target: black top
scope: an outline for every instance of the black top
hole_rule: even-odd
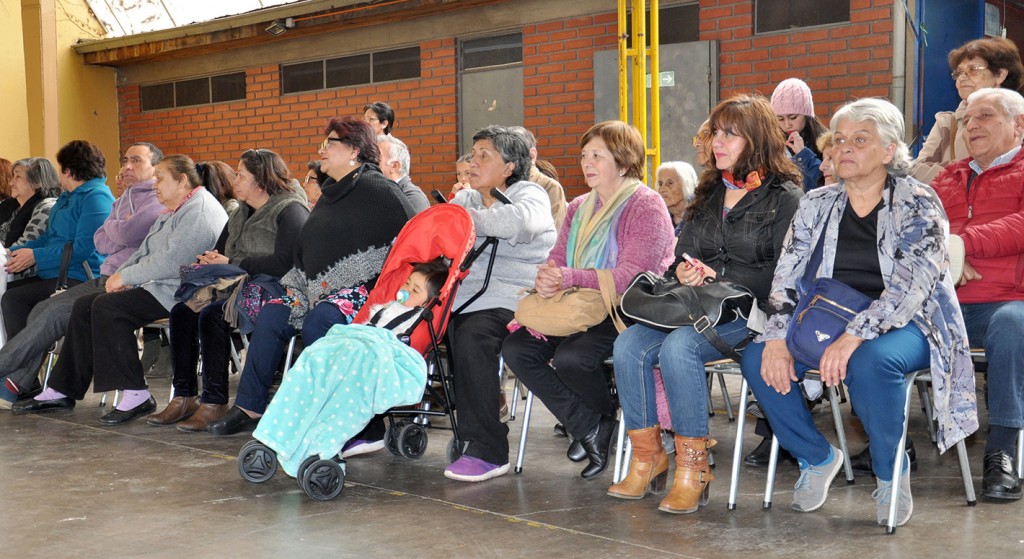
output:
[[[841,282],[873,299],[878,299],[885,288],[879,261],[877,235],[878,214],[883,205],[882,200],[864,217],[859,217],[848,202],[839,225],[837,246],[832,278]]]
[[[723,216],[725,185],[720,183],[704,205],[695,209],[680,231],[676,248],[676,259],[665,275],[674,277],[676,267],[681,261],[683,251],[713,268],[720,278],[736,282],[752,291],[763,310],[767,302],[777,261],[782,252],[783,242],[803,192],[801,187],[770,174],[760,187],[746,194],[727,214]]]

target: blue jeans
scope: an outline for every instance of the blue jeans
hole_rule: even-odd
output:
[[[1024,356],[1019,349],[1024,337],[1024,301],[1003,302],[968,304],[961,305],[969,340],[972,347],[984,347],[988,366],[987,380],[988,386],[987,394],[989,411],[989,424],[1016,429],[1024,428]]]
[[[618,336],[614,345],[615,378],[627,430],[645,429],[658,423],[653,367],[659,361],[672,420],[672,426],[677,435],[688,437],[703,437],[708,435],[707,383],[704,363],[725,358],[701,333],[686,325],[668,333],[638,324],[630,327]],[[743,318],[717,327],[716,332],[730,345],[736,345],[751,333]]]
[[[268,304],[263,306],[258,316],[237,390],[235,405],[249,411],[261,414],[265,411],[269,401],[269,393],[275,372],[283,356],[288,340],[298,332],[289,323],[290,308],[282,304]],[[304,318],[302,330],[303,342],[307,347],[323,336],[333,325],[346,323],[345,315],[335,306],[329,303],[322,303],[314,306]]]
[[[928,341],[918,327],[911,323],[904,327],[892,330],[872,340],[866,340],[852,355],[847,366],[846,384],[854,410],[861,420],[868,435],[873,472],[879,480],[891,481],[898,444],[902,434],[906,393],[905,373],[931,367]],[[783,395],[767,385],[760,374],[764,343],[754,343],[744,350],[741,364],[743,373],[782,446],[794,456],[815,466],[827,459],[831,445],[818,430],[798,386],[794,382],[790,393]],[[802,380],[806,371],[815,368],[797,361],[794,368],[798,378]]]

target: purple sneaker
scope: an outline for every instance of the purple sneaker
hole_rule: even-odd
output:
[[[479,482],[506,474],[509,470],[509,464],[500,465],[495,465],[475,457],[464,455],[447,467],[444,473],[445,477],[455,480],[471,482]]]
[[[365,454],[378,451],[384,448],[385,444],[383,440],[374,441],[358,439],[351,439],[344,445],[341,456],[343,459],[358,455]]]

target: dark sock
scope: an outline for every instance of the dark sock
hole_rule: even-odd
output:
[[[990,425],[987,444],[985,450],[986,454],[990,452],[1002,450],[1011,456],[1014,455],[1018,433],[1019,429],[997,425]]]

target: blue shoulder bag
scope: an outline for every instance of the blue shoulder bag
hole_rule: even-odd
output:
[[[850,321],[869,306],[873,299],[837,280],[825,277],[814,278],[822,260],[824,239],[831,214],[831,210],[802,277],[798,292],[802,292],[789,325],[786,338],[787,346],[795,360],[816,368],[820,367],[821,357],[828,346],[844,333]]]

